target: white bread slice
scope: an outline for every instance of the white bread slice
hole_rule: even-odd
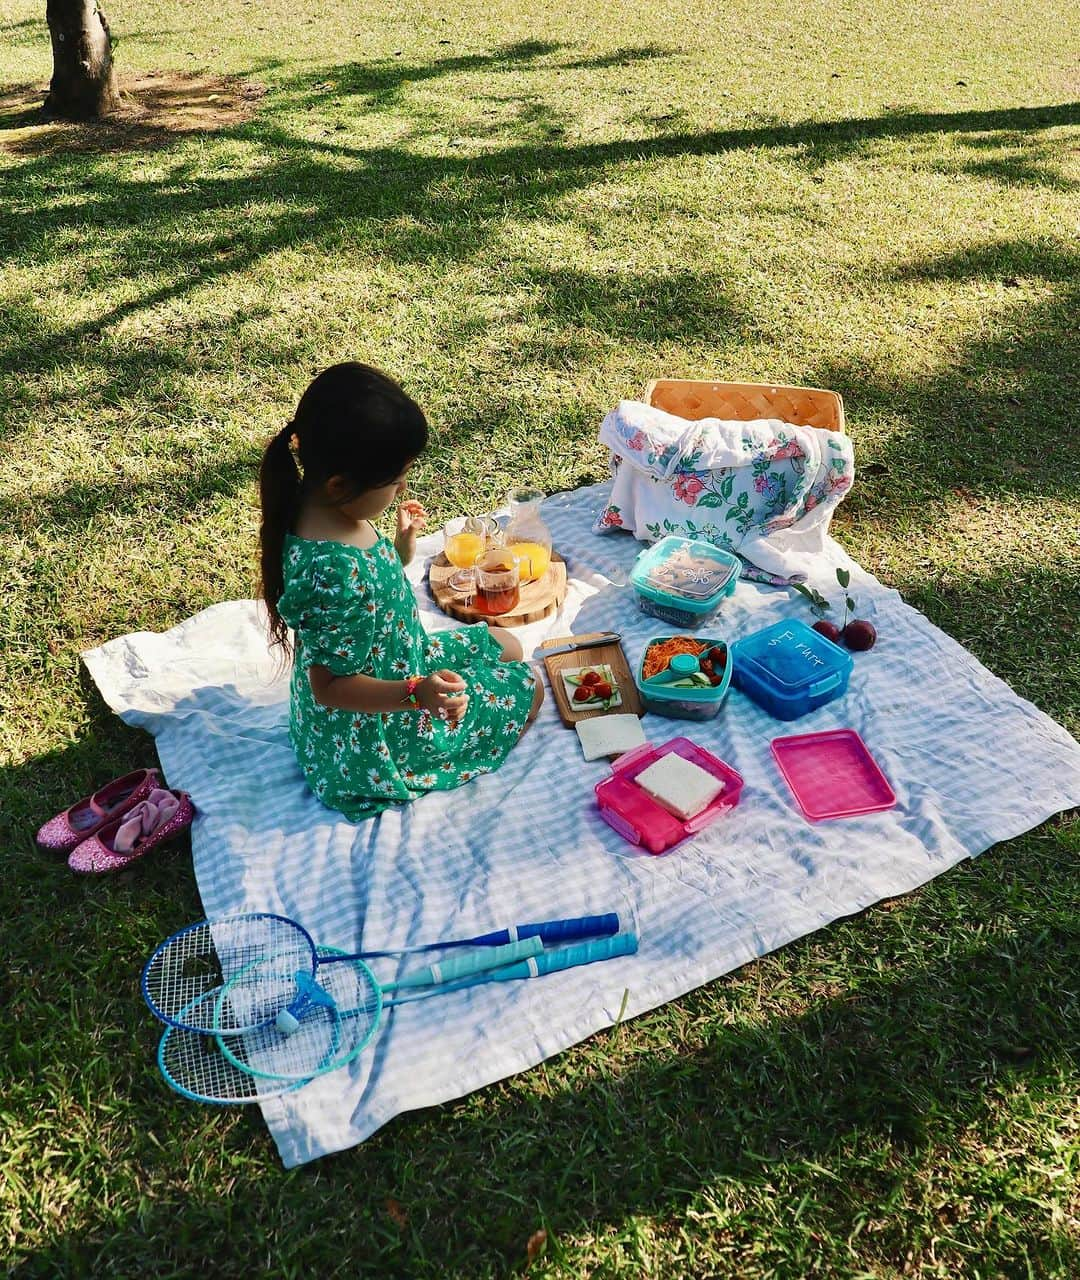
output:
[[[634,781],[667,810],[684,821],[703,811],[724,789],[724,782],[692,762],[672,752],[663,756],[637,775]]]
[[[638,716],[631,714],[606,714],[578,721],[575,725],[586,761],[622,754],[645,743],[646,739]]]

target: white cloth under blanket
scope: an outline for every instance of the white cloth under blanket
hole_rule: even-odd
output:
[[[719,755],[746,779],[739,807],[701,834],[660,858],[637,852],[599,818],[592,787],[609,773],[605,762],[585,763],[576,732],[562,726],[550,701],[499,772],[353,826],[323,806],[308,792],[287,741],[287,682],[269,655],[256,606],[248,600],[218,604],[163,634],[134,633],[84,655],[105,700],[128,722],[153,733],[168,784],[190,791],[199,811],[191,832],[195,873],[207,915],[266,909],[296,918],[324,945],[372,949],[463,936],[518,922],[616,910],[641,938],[639,954],[530,981],[484,987],[395,1009],[355,1063],[263,1105],[265,1119],[287,1167],[357,1144],[400,1112],[444,1102],[540,1062],[615,1021],[626,993],[626,1017],[641,1013],[875,901],[912,890],[958,862],[1080,803],[1080,744],[887,588],[851,565],[860,611],[878,627],[879,644],[856,660],[847,696],[794,723],[780,724],[732,689],[717,720],[697,723],[646,716],[642,726],[654,744],[684,734]],[[610,494],[603,485],[552,497],[543,510],[570,571],[564,612],[521,633],[529,649],[544,636],[616,628],[632,666],[660,626],[639,611],[628,577],[637,547],[633,540],[598,537],[589,527]],[[771,738],[843,726],[858,729],[898,795],[894,811],[814,825],[802,818],[769,752]],[[730,641],[785,616],[807,616],[795,592],[741,583],[714,625]],[[411,571],[428,627],[447,626],[423,587],[423,557],[439,545],[427,538]],[[837,565],[851,562],[829,541],[814,584],[827,593]],[[138,970],[115,979],[136,989]],[[385,981],[396,969],[385,961],[376,971]],[[147,935],[146,954],[161,940]]]
[[[595,531],[628,530],[641,540],[654,541],[669,533],[701,538],[741,556],[759,580],[805,581],[824,550],[831,516],[855,478],[852,441],[841,433],[769,419],[738,421],[703,419],[691,422],[637,401],[623,401],[603,421],[598,438],[611,452],[613,475],[611,497],[594,524]]]

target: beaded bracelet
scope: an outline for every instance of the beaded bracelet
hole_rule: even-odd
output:
[[[419,708],[420,704],[416,694],[416,690],[423,681],[423,677],[414,675],[406,678],[405,682],[406,686],[406,696],[401,701],[414,708]]]

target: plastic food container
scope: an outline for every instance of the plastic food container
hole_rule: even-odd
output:
[[[645,647],[636,674],[636,682],[646,711],[669,717],[701,721],[711,719],[717,715],[730,687],[732,675],[732,663],[730,651],[724,641],[703,636],[690,637],[711,647],[716,646],[725,649],[727,656],[720,684],[702,689],[668,688],[660,678],[645,679],[643,672],[646,654],[652,645],[673,638],[669,636],[658,636],[651,639]],[[698,668],[698,659],[690,655],[676,655],[672,662],[671,670],[677,675],[681,674],[680,667],[685,666],[689,672]],[[689,663],[680,663],[680,658],[689,658]]]
[[[786,721],[796,719],[845,694],[853,664],[850,654],[799,619],[783,620],[736,642],[731,647],[729,657],[735,685],[775,718]]]
[[[710,825],[726,810],[738,804],[743,784],[742,776],[713,754],[682,736],[658,746],[647,743],[620,757],[615,763],[610,777],[595,786],[595,793],[601,816],[615,830],[632,844],[642,847],[652,854],[659,854]],[[676,753],[725,782],[725,789],[707,808],[689,820],[683,821],[667,810],[634,782],[634,778],[652,763],[669,753]]]
[[[679,627],[690,628],[713,616],[722,601],[735,591],[740,571],[740,562],[736,557],[708,543],[670,534],[643,551],[636,560],[631,576],[641,610]]]

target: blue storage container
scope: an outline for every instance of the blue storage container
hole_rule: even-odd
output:
[[[698,688],[685,688],[671,687],[671,680],[686,677],[689,673],[700,669],[698,658],[684,654],[674,657],[667,672],[645,680],[643,674],[645,659],[651,646],[671,638],[670,636],[656,636],[645,647],[637,670],[636,681],[646,711],[668,717],[693,720],[708,720],[717,715],[731,683],[732,665],[730,654],[724,641],[696,636],[692,638],[712,647],[724,650],[726,658],[718,685]]]
[[[691,628],[713,616],[723,599],[733,594],[739,578],[740,562],[736,557],[709,543],[670,534],[643,551],[637,558],[631,576],[641,610],[679,627]]]
[[[781,720],[793,720],[845,694],[853,664],[851,655],[801,620],[792,619],[779,622],[735,642],[730,651],[734,684],[774,717]]]

